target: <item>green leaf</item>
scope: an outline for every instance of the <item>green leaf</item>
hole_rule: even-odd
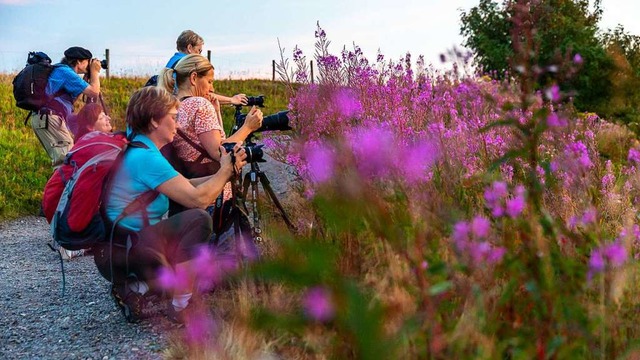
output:
[[[444,281],[434,285],[429,288],[429,293],[431,296],[435,296],[443,293],[453,287],[453,283],[450,281]]]

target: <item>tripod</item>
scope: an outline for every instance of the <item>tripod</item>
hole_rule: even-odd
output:
[[[241,171],[236,177],[233,188],[233,206],[242,212],[249,218],[246,203],[249,187],[251,187],[251,198],[252,222],[251,227],[252,237],[255,242],[262,242],[262,237],[261,218],[258,205],[259,192],[258,181],[278,210],[285,223],[291,232],[297,231],[275,194],[265,173],[261,171],[258,162],[266,162],[262,158],[262,150],[252,140],[255,133],[250,133],[245,140],[245,149],[248,154],[248,160],[251,165],[251,170],[243,176]],[[288,118],[282,114],[267,116],[267,118],[274,117],[273,123],[278,125],[273,130],[289,130],[288,123]],[[241,105],[236,105],[234,119],[235,117],[235,124],[230,134],[234,134],[241,127],[244,122],[246,115],[241,112]],[[236,234],[239,234],[239,230],[240,214],[238,213],[234,220],[234,226]],[[263,96],[255,105],[262,106]],[[287,121],[281,124],[283,118]],[[266,130],[270,127],[263,125]]]
[[[291,232],[296,232],[296,229],[281,204],[271,186],[266,174],[262,172],[257,162],[252,162],[250,171],[244,175],[244,177],[241,182],[242,190],[240,198],[245,211],[246,211],[246,201],[249,188],[251,186],[251,193],[252,227],[252,236],[256,242],[262,242],[262,237],[261,218],[258,205],[259,192],[258,183],[259,181],[262,187],[278,210],[285,223]]]

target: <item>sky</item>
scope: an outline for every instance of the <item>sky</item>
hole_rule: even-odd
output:
[[[409,51],[414,58],[423,54],[427,63],[440,64],[439,55],[463,43],[459,32],[461,11],[466,11],[477,4],[479,0],[323,0],[319,1],[295,0],[183,0],[179,1],[147,0],[107,0],[103,1],[53,0],[0,0],[0,72],[18,72],[24,65],[28,51],[45,51],[56,63],[62,57],[65,49],[72,46],[81,46],[90,50],[97,58],[104,58],[105,49],[109,49],[111,62],[111,75],[145,76],[157,73],[175,51],[175,40],[182,30],[191,29],[203,37],[205,41],[203,54],[211,50],[217,78],[271,78],[271,61],[280,59],[279,42],[286,58],[291,58],[293,49],[297,44],[310,61],[313,57],[316,25],[318,21],[331,42],[330,51],[337,55],[344,46],[352,50],[354,43],[362,49],[366,57],[373,60],[379,51],[388,59],[397,60]],[[604,13],[600,28],[612,28],[621,23],[629,33],[640,35],[640,2],[635,0],[602,0]]]

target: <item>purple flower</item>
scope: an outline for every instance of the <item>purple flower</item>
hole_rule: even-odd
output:
[[[504,215],[504,209],[502,205],[502,201],[508,194],[507,184],[505,182],[495,181],[490,188],[485,189],[484,196],[486,203],[487,207],[492,210],[492,214],[495,218]]]
[[[392,132],[383,129],[375,128],[361,128],[355,130],[351,135],[351,140],[352,150],[356,159],[363,160],[357,162],[358,170],[365,176],[377,176],[382,177],[387,176],[398,158],[394,150],[397,148],[394,142],[394,137]]]
[[[557,113],[553,112],[547,118],[547,125],[550,127],[563,127],[567,125],[567,120],[560,117]]]
[[[467,242],[470,240],[469,236],[470,230],[469,225],[466,221],[462,221],[455,224],[452,236],[453,236],[454,242],[459,251],[464,251],[466,247]]]
[[[583,225],[587,225],[596,222],[597,212],[595,208],[588,208],[583,215],[581,221]]]
[[[593,250],[589,260],[589,270],[587,276],[589,280],[597,273],[603,272],[608,264],[612,268],[617,268],[623,266],[626,262],[628,258],[628,254],[626,249],[619,240],[612,243],[607,244]]]
[[[631,148],[629,151],[627,160],[628,160],[629,163],[638,164],[640,164],[640,150],[636,148]]]
[[[478,243],[474,243],[469,246],[469,252],[472,258],[476,264],[480,264],[486,259],[488,254],[490,253],[492,248],[490,243],[486,241]]]
[[[168,290],[173,290],[178,291],[182,290],[189,289],[192,282],[192,276],[182,267],[178,269],[173,269],[169,267],[160,267],[158,275],[158,281],[161,288]]]
[[[602,272],[604,269],[605,265],[605,261],[601,250],[597,249],[592,252],[589,262],[589,267],[590,271],[595,273]]]
[[[494,264],[500,262],[506,253],[506,249],[503,247],[496,247],[492,249],[488,255],[487,262]]]
[[[579,172],[587,170],[593,167],[593,163],[590,159],[587,147],[584,143],[580,141],[576,141],[569,144],[565,147],[565,154],[568,158],[573,160],[577,166],[570,164],[568,166],[575,168],[571,170],[574,172]]]
[[[335,311],[331,298],[331,293],[326,288],[317,286],[309,289],[304,295],[302,301],[305,313],[308,317],[316,321],[323,322],[330,320],[334,317]]]
[[[412,155],[411,161],[405,162],[398,162],[397,165],[401,167],[398,170],[409,184],[418,184],[427,180],[428,179],[429,171],[439,156],[439,150],[435,143],[431,141],[425,140],[407,149],[407,153]]]
[[[363,110],[362,105],[355,95],[347,89],[342,89],[335,94],[334,103],[338,108],[342,116],[346,118],[351,118],[360,116]]]
[[[573,58],[573,63],[579,65],[583,63],[583,59],[581,55],[578,53],[576,53]]]
[[[425,260],[421,263],[420,267],[422,270],[426,270],[428,267],[429,266],[427,261]]]
[[[613,268],[623,266],[627,259],[627,252],[625,248],[620,242],[615,242],[605,247],[603,251],[605,256],[609,261]]]
[[[473,220],[471,224],[471,230],[476,239],[484,238],[488,236],[490,228],[490,222],[487,218],[480,216],[476,216]]]
[[[524,209],[525,205],[525,198],[524,194],[525,192],[524,187],[520,185],[516,189],[516,194],[514,198],[507,200],[506,205],[506,212],[509,217],[514,218],[518,217]]]
[[[320,144],[314,144],[305,148],[305,158],[307,162],[310,180],[318,184],[324,183],[328,181],[333,177],[335,165],[334,155],[332,149]]]
[[[550,100],[554,102],[558,102],[561,98],[560,89],[557,84],[555,84],[545,90],[545,96]]]

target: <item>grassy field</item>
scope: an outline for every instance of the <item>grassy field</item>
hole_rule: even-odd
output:
[[[38,213],[43,188],[51,172],[50,162],[44,150],[28,125],[23,124],[28,112],[16,107],[12,92],[12,83],[13,75],[0,75],[0,166],[2,170],[0,174],[0,221]],[[251,96],[262,95],[266,96],[265,107],[262,109],[265,115],[286,109],[288,102],[284,88],[281,84],[263,80],[222,80],[215,82],[216,91],[225,95],[244,93]],[[123,131],[126,108],[130,95],[146,82],[146,78],[112,78],[101,81],[105,103],[110,112],[114,129]],[[223,118],[228,133],[233,123],[234,107],[224,107]],[[82,107],[82,102],[78,99],[75,107]]]

